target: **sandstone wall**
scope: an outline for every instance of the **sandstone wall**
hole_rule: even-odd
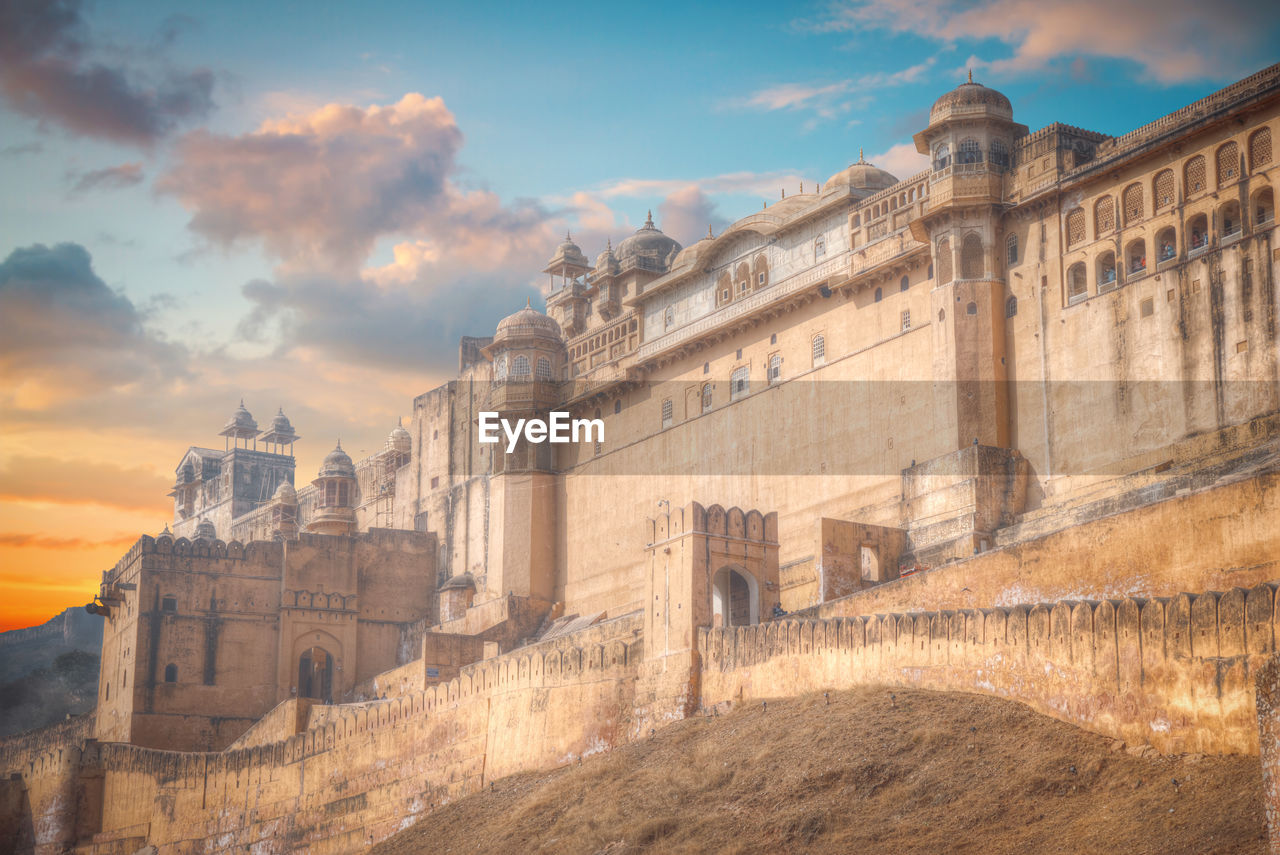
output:
[[[1258,754],[1259,746],[1253,689],[1254,674],[1276,648],[1275,584],[1260,584],[1252,588],[1145,600],[1063,601],[1032,606],[780,622],[725,630],[702,629],[699,641],[703,653],[702,696],[705,708],[720,703],[871,684],[980,692],[1018,700],[1043,713],[1136,744],[1148,743],[1163,753],[1196,752]]]

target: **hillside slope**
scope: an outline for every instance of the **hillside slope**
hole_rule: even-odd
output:
[[[992,855],[1039,853],[1264,853],[1265,847],[1258,758],[1147,757],[1116,742],[1048,718],[1012,702],[968,694],[866,689],[849,692],[755,704],[720,717],[692,719],[666,728],[645,740],[555,772],[517,775],[496,782],[491,789],[442,807],[371,851],[380,855],[419,853],[575,853],[607,855],[642,853],[978,853]]]

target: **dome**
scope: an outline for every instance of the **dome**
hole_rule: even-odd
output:
[[[164,538],[172,539],[173,537],[168,525],[166,523],[163,529],[156,537],[157,539]]]
[[[275,492],[272,501],[296,505],[298,501],[296,490],[293,485],[287,481],[283,481],[278,487]]]
[[[202,519],[195,528],[195,537],[198,539],[207,539],[211,540],[216,539],[216,530],[212,522],[207,519]]]
[[[412,443],[411,436],[407,430],[400,424],[390,432],[387,441],[387,447],[398,452],[402,452],[406,453],[410,451]]]
[[[288,434],[293,432],[293,428],[288,418],[283,412],[282,408],[279,408],[277,415],[272,419],[271,426],[271,431],[278,433]]]
[[[1007,97],[998,91],[973,82],[971,72],[969,80],[937,99],[930,111],[930,124],[932,125],[956,115],[972,116],[977,115],[987,115],[1012,121],[1013,112],[1011,103]]]
[[[319,471],[319,477],[355,477],[354,465],[349,455],[343,451],[339,442],[337,446],[324,459]]]
[[[566,233],[565,241],[560,245],[548,263],[548,268],[556,268],[564,264],[586,268],[590,266],[587,258],[578,245],[573,242],[570,234]]]
[[[258,427],[257,423],[253,418],[249,411],[245,408],[243,398],[224,428],[224,431],[236,429],[242,430],[257,431]]]
[[[612,249],[610,242],[607,246],[597,257],[594,269],[598,272],[603,273],[611,273],[615,271],[617,267],[617,260]]]
[[[890,173],[875,166],[865,160],[860,149],[858,161],[830,177],[824,186],[824,191],[829,190],[833,191],[839,187],[847,187],[872,192],[877,192],[898,183],[898,179]]]
[[[653,270],[666,270],[682,248],[680,244],[657,229],[654,224],[650,211],[646,223],[633,234],[621,242],[615,253],[619,262],[624,267],[634,265]]]
[[[494,342],[517,336],[531,336],[549,338],[559,341],[561,337],[560,327],[552,318],[534,309],[527,303],[526,307],[498,322]]]

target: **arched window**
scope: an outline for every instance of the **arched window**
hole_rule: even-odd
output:
[[[749,369],[747,366],[740,366],[733,371],[731,375],[730,386],[731,400],[735,400],[746,395],[748,391]]]
[[[1115,227],[1115,207],[1113,197],[1105,196],[1097,201],[1094,206],[1095,226],[1095,237],[1101,237],[1113,231]]]
[[[1082,244],[1085,239],[1085,215],[1082,209],[1078,208],[1069,212],[1066,219],[1066,233],[1067,247],[1071,248]]]
[[[1271,131],[1269,127],[1263,127],[1249,136],[1249,151],[1250,169],[1254,171],[1271,163],[1272,157]]]
[[[1006,318],[1012,318],[1017,315],[1018,303],[1016,296],[1011,296],[1006,300],[1005,309]]]
[[[881,302],[883,295],[882,288],[876,287],[874,294],[874,302]]]
[[[723,566],[714,575],[712,581],[711,602],[712,625],[716,627],[731,627],[751,625],[759,622],[759,601],[758,586],[755,580],[750,574]]]
[[[523,355],[517,355],[514,359],[512,365],[512,376],[517,379],[525,379],[529,377],[530,373],[530,364],[528,358]]]
[[[990,162],[995,165],[1005,168],[1009,167],[1010,161],[1009,152],[1006,143],[1002,140],[997,139],[992,141],[990,149]]]
[[[1067,303],[1072,304],[1087,298],[1087,282],[1084,263],[1078,262],[1070,267],[1068,271],[1067,294]]]
[[[673,421],[673,403],[672,399],[668,398],[663,400],[661,408],[661,422],[663,428],[670,427]]]
[[[1135,182],[1124,189],[1122,200],[1125,225],[1129,225],[1141,220],[1144,215],[1144,209],[1142,187],[1140,183]]]
[[[772,384],[780,380],[781,372],[782,358],[779,354],[775,354],[770,357],[768,371],[768,383]]]
[[[1210,239],[1207,217],[1203,213],[1192,218],[1189,222],[1187,227],[1190,233],[1189,247],[1192,252],[1205,248],[1209,245]]]
[[[507,358],[505,355],[498,358],[497,362],[495,364],[495,379],[498,381],[503,381],[507,378],[508,372],[508,365]]]
[[[961,261],[961,279],[981,279],[985,272],[985,265],[983,255],[983,247],[981,237],[975,233],[971,233],[965,236],[962,246]]]
[[[622,407],[622,403],[621,399],[616,399],[615,401],[613,410],[615,415],[620,414]]]
[[[1171,169],[1160,170],[1155,177],[1153,184],[1154,209],[1157,211],[1173,205],[1175,200],[1175,190],[1174,175]]]
[[[1239,202],[1232,199],[1220,208],[1220,221],[1222,225],[1222,237],[1226,238],[1239,234],[1242,230],[1242,221]]]
[[[970,138],[961,141],[958,147],[956,160],[957,164],[972,164],[981,163],[983,160],[982,152],[979,143],[976,139]]]
[[[905,275],[900,279],[900,292],[906,292],[909,288],[909,277]]]
[[[754,259],[753,268],[756,278],[756,284],[757,288],[764,288],[768,283],[768,264],[764,255],[759,255]]]
[[[536,364],[535,378],[542,381],[549,381],[553,379],[552,369],[550,360],[545,357],[539,357]]]
[[[819,235],[814,242],[814,254],[815,260],[823,258],[826,252],[826,245],[825,236]]]
[[[667,306],[664,312],[664,330],[670,330],[674,323],[674,308],[670,306]]]
[[[816,367],[825,364],[825,340],[823,335],[817,335],[812,340],[811,353],[812,351],[812,364]]]
[[[934,150],[933,161],[933,169],[938,170],[942,170],[950,166],[951,161],[949,145],[945,144],[941,144]]]
[[[937,243],[936,260],[939,285],[951,282],[953,277],[952,272],[952,256],[949,239],[943,238]]]
[[[737,292],[739,296],[743,295],[749,290],[750,284],[750,272],[748,266],[744,263],[740,263],[735,271],[737,283]]]
[[[1145,274],[1147,267],[1147,257],[1145,241],[1141,239],[1137,239],[1128,244],[1125,251],[1127,277],[1135,277]]]
[[[1235,142],[1231,141],[1219,147],[1216,154],[1217,184],[1221,187],[1236,180],[1239,176],[1239,148]]]
[[[1255,193],[1253,200],[1254,224],[1259,225],[1274,221],[1274,195],[1271,188],[1265,188]]]
[[[1184,171],[1184,192],[1188,195],[1206,189],[1206,167],[1205,158],[1201,155],[1196,155],[1187,161]]]
[[[1018,238],[1016,234],[1010,234],[1007,238],[1006,242],[1007,254],[1007,265],[1014,265],[1018,263],[1019,257],[1019,253]]]
[[[1166,227],[1157,234],[1156,243],[1157,264],[1167,261],[1173,260],[1177,254],[1177,246],[1176,233],[1174,227]]]
[[[178,670],[176,664],[171,663],[166,665],[164,673],[164,681],[167,683],[176,683],[178,679]]]
[[[1097,259],[1096,280],[1099,294],[1116,287],[1117,277],[1117,272],[1114,252],[1108,251],[1101,254]]]
[[[701,404],[703,414],[711,411],[713,404],[713,385],[709,383],[702,386],[701,397]]]

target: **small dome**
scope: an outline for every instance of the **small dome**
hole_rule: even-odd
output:
[[[876,167],[865,160],[860,149],[859,160],[829,178],[823,188],[824,192],[829,190],[833,192],[840,187],[847,187],[872,192],[877,192],[898,183],[898,179],[890,173]]]
[[[273,502],[277,502],[296,505],[298,502],[297,492],[293,485],[287,481],[283,481],[276,490],[273,497]]]
[[[657,229],[649,212],[646,223],[633,234],[622,241],[614,254],[623,267],[636,266],[661,272],[667,269],[682,248],[680,244]]]
[[[586,268],[590,266],[587,258],[578,245],[573,242],[570,234],[566,233],[565,241],[560,245],[548,263],[548,267],[555,267],[565,263]]]
[[[195,535],[196,539],[207,539],[212,540],[216,539],[216,529],[212,522],[206,518],[201,520],[197,525],[195,531]]]
[[[319,470],[319,477],[355,477],[354,465],[349,455],[343,451],[339,442],[333,451],[326,455]]]
[[[1007,97],[998,91],[973,82],[971,72],[969,80],[937,99],[930,111],[930,124],[933,125],[954,115],[962,115],[967,117],[987,115],[1012,121],[1013,112],[1011,103]]]
[[[605,250],[598,255],[594,269],[599,273],[611,273],[615,272],[618,266],[616,257],[612,249],[611,242],[609,242]]]
[[[293,428],[288,418],[283,412],[282,408],[279,408],[277,415],[272,419],[271,426],[271,430],[278,433],[293,433]]]
[[[242,399],[223,430],[235,428],[256,431],[258,427],[257,423],[246,408]]]
[[[172,539],[173,537],[168,525],[166,523],[163,529],[156,537],[157,539],[164,538]]]
[[[400,424],[390,432],[387,441],[387,447],[395,451],[408,453],[411,449],[412,443],[411,434]]]
[[[559,341],[561,337],[560,327],[552,318],[534,309],[527,303],[526,307],[500,321],[497,326],[495,341],[503,340],[507,338],[529,336],[549,338]]]

